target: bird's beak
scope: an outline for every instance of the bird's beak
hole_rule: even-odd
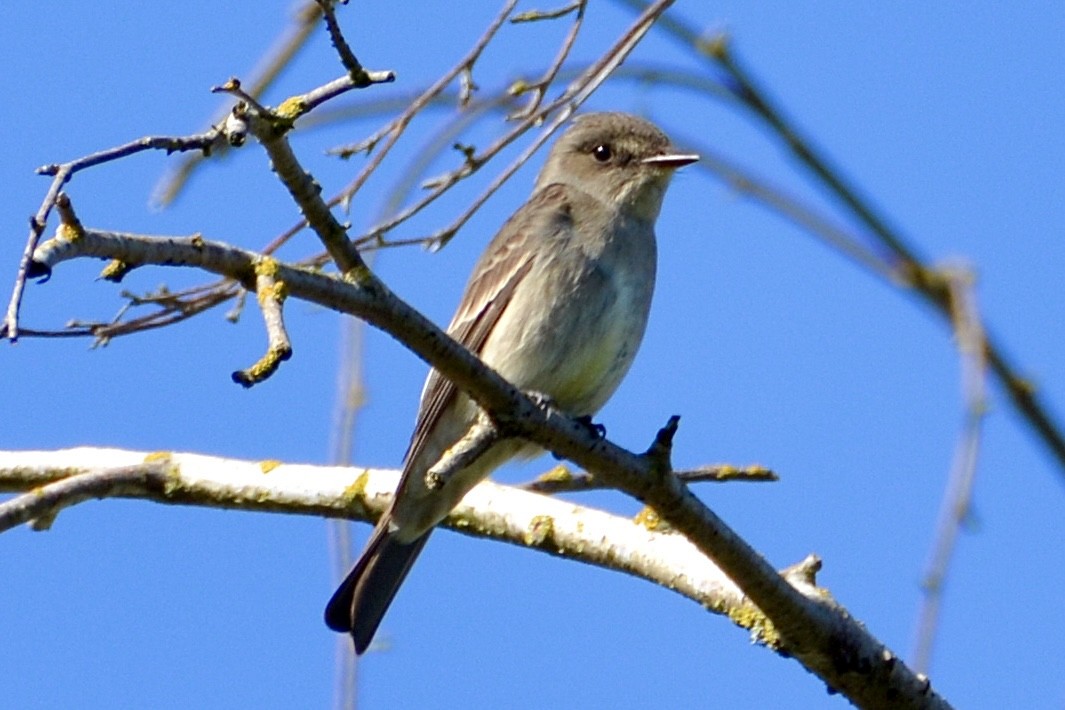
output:
[[[698,154],[671,153],[658,155],[643,159],[641,163],[667,169],[677,169],[695,162],[699,160]]]

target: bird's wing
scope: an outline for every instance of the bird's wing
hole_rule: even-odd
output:
[[[529,240],[543,238],[542,229],[550,230],[569,217],[569,202],[561,185],[551,185],[539,191],[505,223],[479,260],[447,332],[455,339],[474,354],[479,355],[491,332],[510,302],[517,287],[529,273],[535,261],[537,247]],[[457,388],[446,378],[432,369],[424,387],[415,427],[405,459],[404,471],[399,493],[403,490],[411,463],[416,461],[441,416],[457,395]],[[543,209],[545,202],[556,209]]]

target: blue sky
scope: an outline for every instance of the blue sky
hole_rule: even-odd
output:
[[[921,575],[962,416],[959,363],[949,331],[917,301],[861,273],[823,246],[699,172],[688,168],[674,181],[659,223],[659,284],[645,344],[626,382],[599,417],[617,443],[641,450],[670,413],[682,414],[674,463],[763,463],[783,477],[776,485],[700,486],[702,499],[780,568],[817,552],[826,562],[819,580],[879,638],[905,657],[911,650]],[[979,303],[990,327],[1060,417],[1065,416],[1065,290],[1065,138],[1063,5],[969,3],[959,12],[919,3],[677,3],[675,10],[700,26],[728,29],[744,62],[831,159],[935,263],[965,263],[977,270]],[[334,584],[322,520],[107,501],[66,510],[46,534],[17,529],[0,537],[0,678],[12,707],[322,707],[332,700],[334,638],[319,617]],[[511,547],[444,533],[436,535],[381,628],[389,650],[367,656],[359,668],[361,707],[844,707],[799,665],[752,646],[731,623],[647,583]],[[90,351],[87,342],[25,339],[0,351],[6,406],[0,448],[50,449],[84,444],[326,463],[342,330],[337,315],[292,302],[286,312],[296,354],[269,383],[245,392],[228,375],[258,357],[265,339],[255,312],[231,326],[217,313]],[[208,87],[248,73],[288,17],[289,2],[256,3],[221,13],[215,3],[67,3],[0,5],[0,88],[6,97],[0,259],[12,278],[32,214],[48,186],[32,169],[147,135],[199,131],[219,104]],[[931,681],[959,708],[1061,708],[1065,692],[1060,676],[1065,476],[992,386],[971,529],[962,536],[946,597]],[[291,224],[297,214],[253,144],[196,177],[177,205],[160,213],[147,200],[167,160],[147,154],[78,176],[69,190],[86,225],[123,230],[211,236],[254,249]],[[398,83],[370,91],[400,96],[428,84],[465,52],[502,3],[352,4],[340,17],[365,65],[396,70]],[[642,112],[674,135],[695,137],[818,205],[830,205],[774,141],[719,101],[619,82],[592,97],[587,108]],[[534,159],[437,255],[414,249],[387,252],[375,263],[394,291],[445,324],[477,253],[527,194],[541,159]],[[368,404],[358,418],[356,460],[365,465],[396,466],[406,445],[425,366],[385,335],[367,332],[365,370]],[[119,288],[95,280],[98,263],[64,264],[48,284],[27,289],[25,325],[55,328],[71,318],[108,318],[120,307]],[[515,27],[484,57],[474,77],[487,90],[548,62],[562,29]],[[362,121],[299,134],[293,143],[330,194],[360,165],[327,158],[325,148],[364,137],[379,124]],[[355,200],[351,221],[364,229],[379,214],[391,180],[450,109],[418,121],[390,167]],[[321,31],[267,99],[274,102],[340,75]],[[631,13],[596,2],[574,54],[591,59],[629,24]],[[396,235],[419,236],[451,220],[493,175],[491,170]],[[194,274],[145,268],[122,286],[135,290],[196,283]],[[631,61],[690,62],[662,36],[636,49]],[[613,494],[577,498],[629,515],[639,506]],[[547,460],[499,472],[503,481],[524,480],[554,463]],[[315,248],[306,234],[282,253],[294,258]],[[499,127],[483,127],[472,137],[483,144]]]

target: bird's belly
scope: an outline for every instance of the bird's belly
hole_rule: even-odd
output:
[[[493,348],[486,361],[519,388],[548,395],[560,409],[574,415],[592,414],[602,407],[615,390],[631,364],[645,330],[651,292],[637,279],[612,274],[597,283],[592,282],[551,308],[521,308],[513,311],[526,314],[522,322],[507,324],[521,332],[520,336],[511,340],[511,348]]]
[[[625,313],[605,313],[595,328],[570,338],[571,348],[566,348],[566,354],[557,364],[557,370],[549,376],[555,386],[548,392],[560,408],[575,415],[589,414],[597,411],[614,392],[631,363],[643,331],[642,324],[632,322],[640,316],[631,312]]]

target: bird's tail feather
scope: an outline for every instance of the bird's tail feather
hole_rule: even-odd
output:
[[[326,624],[334,631],[352,634],[356,654],[362,654],[370,644],[382,619],[415,560],[427,541],[431,530],[411,543],[399,543],[389,530],[387,521],[383,521],[375,529],[362,555],[328,602],[324,615]]]

